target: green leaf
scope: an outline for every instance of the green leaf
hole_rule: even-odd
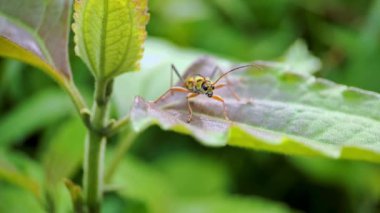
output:
[[[40,213],[46,212],[41,204],[32,194],[27,191],[7,185],[0,183],[0,189],[1,187],[0,194],[0,212],[4,212],[21,213],[27,211],[29,212]]]
[[[218,162],[216,159],[208,158],[205,156],[201,158],[197,155],[186,153],[176,153],[178,154],[167,155],[159,160],[156,168],[160,170],[165,175],[166,179],[171,185],[179,196],[188,197],[210,196],[223,194],[227,191],[230,181],[229,175],[226,167]]]
[[[75,118],[68,121],[61,127],[56,130],[56,134],[51,139],[49,144],[42,157],[42,160],[45,170],[47,182],[52,185],[56,185],[64,180],[64,178],[71,178],[75,171],[80,168],[81,163],[83,156],[83,152],[85,137],[86,130],[79,118]]]
[[[22,189],[33,193],[36,198],[42,198],[42,191],[40,181],[40,177],[39,171],[40,173],[40,168],[29,158],[21,154],[16,154],[14,151],[10,154],[8,150],[0,150],[0,180],[5,181],[14,185]]]
[[[295,158],[289,158],[288,161],[304,174],[308,176],[313,182],[317,182],[323,184],[336,185],[343,186],[346,190],[350,190],[351,193],[358,194],[358,196],[362,196],[362,193],[366,193],[371,195],[376,194],[380,191],[380,186],[376,184],[378,179],[380,178],[380,174],[377,169],[377,165],[373,164],[366,164],[361,162],[341,161],[333,161],[329,159],[319,158],[297,157]]]
[[[147,11],[147,0],[105,0],[101,1],[93,0],[77,0],[74,7],[75,9],[73,29],[75,34],[74,38],[76,45],[75,49],[78,56],[80,56],[90,69],[96,78],[111,78],[123,73],[139,69],[139,60],[141,59],[143,50],[143,44],[146,37],[146,32],[145,27],[149,18]]]
[[[210,146],[221,146],[230,145],[277,152],[287,154],[305,155],[364,160],[380,162],[380,131],[380,115],[378,110],[380,106],[380,95],[370,92],[333,83],[329,81],[299,74],[270,69],[263,69],[253,72],[245,71],[237,72],[230,74],[231,86],[242,97],[241,101],[236,100],[226,88],[219,90],[215,93],[225,98],[229,116],[233,122],[226,121],[223,117],[222,104],[203,96],[191,100],[194,113],[193,120],[190,124],[186,123],[188,113],[184,94],[169,95],[163,100],[156,104],[146,101],[140,97],[136,98],[131,114],[132,123],[135,129],[140,131],[153,124],[158,124],[164,129],[171,130],[191,135],[204,144]],[[201,74],[208,77],[216,65],[212,60],[203,57],[187,70],[187,74]]]
[[[195,212],[200,213],[207,213],[211,212],[226,213],[234,212],[236,213],[259,212],[282,213],[287,213],[294,212],[290,208],[283,204],[270,201],[257,197],[230,196],[218,196],[214,197],[206,197],[198,198],[186,199],[174,204],[173,211],[171,212],[191,213]]]
[[[9,146],[12,144],[16,143],[34,131],[45,126],[50,125],[68,115],[72,110],[71,104],[67,96],[62,92],[56,89],[47,89],[39,93],[24,101],[23,103],[12,110],[1,119],[0,124],[0,146]]]
[[[59,83],[62,84],[71,79],[71,72],[68,63],[68,56],[67,52],[69,15],[71,4],[71,0],[53,0],[49,1],[43,0],[22,0],[14,1],[0,0],[0,56],[11,57],[35,66],[43,70]]]
[[[283,61],[278,63],[277,64],[276,68],[282,69],[285,71],[295,72],[301,74],[313,74],[321,68],[321,63],[320,59],[312,55],[308,50],[306,43],[302,40],[297,40],[287,51],[283,57]]]
[[[24,69],[24,64],[18,61],[14,60],[3,60],[2,66],[0,66],[0,70],[2,70],[3,71],[2,76],[0,82],[1,87],[0,88],[0,96],[4,97],[5,92],[9,92],[10,96],[17,102],[18,100],[19,102],[22,97],[22,92],[20,89],[22,86],[24,82],[23,81],[23,77],[21,76],[22,72],[22,69]]]
[[[142,202],[147,205],[149,212],[167,212],[169,208],[172,198],[172,193],[170,184],[166,181],[164,176],[154,169],[142,162],[128,155],[121,163],[113,178],[112,184],[113,184],[119,188],[118,192],[122,197]]]
[[[321,63],[320,59],[311,54],[308,50],[306,43],[302,40],[296,40],[289,48],[286,52],[282,57],[281,61],[277,62],[278,61],[260,61],[261,64],[266,65],[279,70],[280,71],[296,73],[302,75],[311,75],[317,72],[321,67]]]
[[[289,208],[282,204],[256,197],[231,196],[227,194],[227,190],[225,177],[217,177],[229,174],[224,171],[212,161],[206,158],[205,165],[196,165],[196,163],[203,163],[202,159],[192,163],[185,162],[185,160],[191,161],[195,159],[188,156],[181,159],[180,154],[169,157],[158,163],[159,167],[149,165],[131,156],[125,157],[115,175],[112,183],[118,188],[117,192],[130,204],[130,201],[147,205],[145,206],[137,205],[141,212],[231,212],[233,210],[240,212],[262,212],[266,209],[270,212],[292,212]],[[168,161],[179,159],[183,162],[177,163]],[[192,171],[192,175],[186,177],[184,174],[188,174],[188,171]],[[216,184],[212,182],[214,177],[216,177]],[[206,186],[207,183],[211,183],[212,186]],[[205,168],[211,168],[208,172]],[[195,169],[185,171],[183,169]],[[185,167],[180,169],[180,165]],[[217,174],[213,174],[214,170]],[[189,184],[191,186],[184,186]],[[184,185],[180,184],[187,183]]]

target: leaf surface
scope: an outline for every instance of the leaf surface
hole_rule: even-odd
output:
[[[71,73],[68,61],[67,47],[68,45],[68,28],[71,0],[53,0],[49,1],[41,0],[35,0],[31,1],[27,0],[12,1],[0,0],[0,56],[15,58],[24,62],[40,68],[60,83],[63,84],[66,80],[71,79]]]
[[[80,166],[83,157],[83,153],[85,137],[86,130],[79,119],[75,118],[68,121],[61,127],[56,130],[56,134],[51,138],[47,148],[44,152],[42,156],[42,160],[44,167],[46,175],[47,182],[55,187],[58,183],[62,183],[64,178],[70,178],[74,173]]]
[[[136,200],[144,203],[148,208],[150,212],[168,212],[171,200],[173,195],[172,190],[170,184],[166,181],[164,176],[154,169],[148,165],[132,157],[129,156],[121,162],[120,166],[116,172],[114,177],[112,183],[121,188],[117,192],[123,197]]]
[[[26,191],[33,193],[36,198],[42,198],[42,191],[40,175],[41,170],[39,166],[33,161],[30,158],[18,153],[11,153],[7,150],[0,149],[0,155],[1,153],[0,162],[0,180],[4,181],[20,188]]]
[[[0,202],[0,211],[3,212],[25,212],[26,210],[30,212],[39,213],[43,213],[45,212],[43,206],[40,201],[36,199],[30,192],[17,188],[13,186],[5,185],[1,185],[0,196],[2,202]]]
[[[280,62],[275,63],[271,66],[275,65],[274,67],[290,72],[294,72],[307,75],[308,74],[312,74],[319,70],[321,67],[321,61],[316,57],[309,52],[306,43],[302,40],[297,40],[294,44],[290,46],[290,47],[287,51],[283,56],[283,60]]]
[[[165,175],[167,181],[170,182],[176,193],[182,197],[210,197],[218,195],[224,195],[228,191],[231,181],[227,168],[215,159],[203,156],[201,158],[197,155],[184,152],[180,152],[175,154],[169,154],[162,158],[155,164],[157,169],[163,174]],[[188,171],[192,171],[190,176]]]
[[[202,196],[205,191],[201,189],[205,185],[191,185],[196,188],[195,190],[188,187],[176,185],[177,183],[186,181],[184,179],[189,180],[189,177],[184,177],[184,175],[175,175],[167,173],[168,170],[174,171],[178,169],[176,164],[166,165],[166,172],[161,172],[155,167],[131,156],[127,156],[121,163],[119,168],[116,172],[114,177],[112,183],[119,186],[118,194],[125,200],[129,201],[131,200],[138,201],[145,205],[145,210],[149,212],[206,212],[231,212],[233,209],[236,212],[262,212],[265,208],[271,212],[293,212],[286,205],[256,197],[231,196],[221,191],[211,194],[206,192],[206,196]],[[203,175],[194,171],[195,178]],[[194,179],[192,184],[196,183],[198,179]],[[168,168],[173,166],[177,168]],[[212,187],[207,189],[216,189]]]
[[[229,76],[231,83],[230,88],[236,91],[242,99],[237,101],[231,94],[230,90],[225,88],[218,90],[216,94],[221,95],[225,100],[231,122],[224,119],[221,104],[204,96],[195,98],[190,102],[195,113],[191,124],[185,123],[188,113],[184,94],[177,94],[169,95],[157,104],[146,101],[140,97],[136,98],[131,114],[132,122],[136,130],[141,130],[152,124],[157,124],[164,128],[191,135],[207,146],[221,146],[230,145],[277,152],[287,154],[322,156],[364,160],[380,162],[380,110],[380,95],[370,92],[337,84],[323,79],[272,69],[262,69],[260,70],[243,71],[233,73]],[[217,63],[205,57],[196,62],[187,70],[187,74],[201,74],[208,77]]]
[[[146,37],[145,25],[147,24],[149,17],[147,13],[147,0],[104,0],[102,1],[92,0],[75,1],[75,9],[73,29],[75,34],[76,54],[81,57],[96,77],[102,77],[106,78],[113,77],[122,73],[139,69],[139,61],[142,57],[143,47],[142,47]]]
[[[72,111],[72,106],[67,96],[63,92],[56,89],[47,89],[26,100],[20,105],[12,110],[1,119],[0,124],[0,132],[2,133],[0,136],[0,146],[6,147],[16,143],[29,134],[37,130],[53,123],[67,115]]]
[[[239,196],[211,196],[209,197],[203,197],[199,198],[185,199],[180,202],[174,204],[173,212],[190,213],[194,212],[203,213],[213,212],[224,213],[237,212],[235,213],[256,212],[286,213],[296,212],[285,205],[281,203],[277,203],[273,201],[266,200],[262,198],[257,197]]]

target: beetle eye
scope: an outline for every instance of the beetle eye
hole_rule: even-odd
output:
[[[211,86],[212,90],[214,90],[216,88],[213,86]]]
[[[208,90],[208,86],[204,84],[202,86],[203,91],[204,90]]]

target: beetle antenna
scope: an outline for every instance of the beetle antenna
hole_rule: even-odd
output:
[[[174,65],[172,63],[171,67],[173,72],[174,71],[175,72],[177,76],[183,84],[185,81],[184,79],[180,74]]]
[[[250,65],[245,65],[237,67],[234,68],[225,73],[224,73],[213,83],[214,85],[220,80],[228,74],[232,72],[243,68],[250,67],[260,67],[260,65],[256,64],[248,64]]]

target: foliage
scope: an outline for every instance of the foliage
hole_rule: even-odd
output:
[[[294,209],[311,212],[377,212],[380,194],[378,165],[351,161],[335,161],[319,158],[297,157],[293,154],[378,161],[378,94],[361,89],[379,92],[378,74],[380,46],[379,0],[365,1],[237,1],[227,0],[195,1],[177,0],[150,1],[151,22],[148,28],[150,35],[160,36],[177,44],[173,46],[166,41],[152,38],[148,41],[142,62],[142,72],[130,72],[138,69],[137,65],[142,53],[142,44],[146,34],[143,29],[147,21],[146,1],[113,1],[110,8],[101,3],[94,5],[91,0],[76,2],[74,30],[77,52],[85,63],[73,56],[74,43],[68,45],[70,0],[35,1],[0,1],[0,55],[17,59],[34,66],[48,74],[68,93],[82,119],[75,117],[69,100],[44,76],[33,67],[10,60],[0,59],[0,201],[0,212],[22,212],[26,209],[35,212],[60,212],[79,211],[83,202],[80,184],[83,173],[80,167],[86,131],[94,133],[113,133],[123,130],[123,134],[110,138],[107,148],[106,183],[104,187],[104,212],[213,212],[232,211],[241,212],[290,212]],[[220,105],[202,97],[192,102],[195,111],[194,122],[189,124],[183,122],[187,112],[181,96],[170,96],[160,104],[148,103],[169,88],[169,67],[173,62],[182,73],[202,54],[219,55],[215,62],[225,69],[235,64],[259,59],[270,68],[259,71],[241,71],[230,76],[234,83],[233,87],[243,98],[242,102],[234,101],[227,90],[221,92],[228,103],[231,116],[236,121],[231,127],[221,116]],[[94,127],[94,119],[82,97],[95,86],[89,72],[84,72],[87,64],[98,82],[103,78],[110,80],[118,74],[129,72],[116,80],[114,106],[110,111],[111,116],[124,115],[127,119],[115,121],[101,118]],[[210,145],[221,147],[225,144],[292,154],[292,157],[231,147],[212,149]],[[203,73],[215,65],[208,58],[200,66],[189,71]],[[128,30],[132,35],[128,46],[127,35],[119,39],[112,35],[124,35]],[[124,125],[131,123],[133,128],[141,131],[137,135]],[[210,132],[211,127],[224,128],[222,133]],[[91,69],[89,55],[99,64]],[[341,84],[314,77],[310,74],[331,79]],[[80,90],[74,85],[70,65]],[[94,106],[102,102],[102,98],[95,98]],[[164,131],[151,124],[176,131]],[[111,81],[99,86],[104,89],[112,87],[107,85]],[[111,22],[106,24],[99,19],[105,17]],[[124,68],[114,71],[115,64]],[[134,102],[135,95],[141,95],[144,99],[139,98]],[[70,204],[70,192],[74,202]],[[128,116],[132,107],[131,121]],[[83,49],[88,44],[90,51]],[[296,40],[295,45],[285,51]],[[194,141],[199,140],[205,147]],[[255,114],[251,117],[241,115]]]
[[[15,108],[1,119],[3,121],[0,125],[0,131],[4,133],[0,135],[0,140],[3,146],[7,147],[20,141],[34,131],[52,124],[60,120],[71,112],[71,104],[63,92],[56,89],[51,89],[47,88],[29,99],[24,100],[22,104]],[[20,123],[26,116],[28,119]],[[48,101],[49,105],[45,105]]]
[[[132,124],[140,131],[152,124],[158,123],[162,128],[192,135],[205,145],[216,146],[232,145],[274,151],[289,154],[314,155],[328,156],[334,158],[346,158],[368,160],[378,162],[377,145],[379,136],[377,131],[379,114],[371,109],[379,107],[379,95],[354,88],[350,88],[304,74],[299,74],[292,72],[278,70],[282,67],[292,67],[298,71],[298,66],[308,69],[304,64],[314,59],[307,51],[303,53],[295,64],[290,59],[283,62],[260,62],[266,65],[275,67],[275,69],[269,68],[258,69],[252,72],[244,71],[230,75],[230,87],[244,99],[238,102],[232,95],[230,89],[222,89],[215,93],[224,97],[232,123],[224,119],[221,104],[204,97],[198,97],[193,101],[194,119],[190,124],[185,123],[188,113],[184,94],[169,95],[157,104],[149,103],[141,98],[136,98],[131,114]],[[183,76],[199,74],[208,76],[217,64],[213,60],[204,58],[192,65]],[[134,81],[123,78],[118,81],[116,94],[118,98],[124,97],[117,92],[124,92],[124,85],[128,85]],[[141,86],[137,93],[147,97],[152,96]],[[159,58],[155,51],[147,52],[147,58]],[[144,81],[147,76],[152,77],[148,72],[144,75],[133,76]],[[286,53],[285,57],[294,54],[289,52],[299,46],[299,42]],[[161,57],[162,63],[168,64],[165,57]],[[309,63],[310,70],[315,67],[315,63]],[[152,73],[157,72],[156,68],[147,70]],[[167,46],[165,52],[171,52],[171,47]],[[161,84],[161,90],[165,92],[165,84]],[[160,50],[166,48],[161,44]]]
[[[72,76],[68,59],[68,32],[69,14],[71,5],[71,1],[61,0],[56,0],[48,2],[41,0],[31,2],[26,0],[14,1],[11,3],[4,1],[0,1],[0,45],[0,55],[3,56],[17,59],[37,67],[44,71],[65,89],[70,95],[78,111],[86,106],[76,87],[73,85]],[[55,32],[54,34],[49,32]]]
[[[40,68],[46,72],[59,82],[63,81],[63,78],[71,79],[71,73],[69,65],[68,67],[67,57],[68,45],[67,47],[68,31],[69,13],[71,5],[68,1],[53,1],[47,2],[42,0],[34,1],[23,0],[10,2],[4,1],[0,1],[1,15],[0,29],[1,39],[1,48],[0,55],[15,58],[34,65]]]
[[[75,9],[73,29],[75,35],[74,39],[76,44],[75,50],[77,55],[84,60],[88,67],[97,78],[112,78],[125,72],[139,70],[139,61],[142,56],[143,49],[142,46],[146,37],[145,25],[147,24],[149,17],[147,13],[147,0],[137,1],[132,0],[114,1],[105,1],[101,2],[92,0],[85,0],[79,1],[77,0],[74,7]]]

